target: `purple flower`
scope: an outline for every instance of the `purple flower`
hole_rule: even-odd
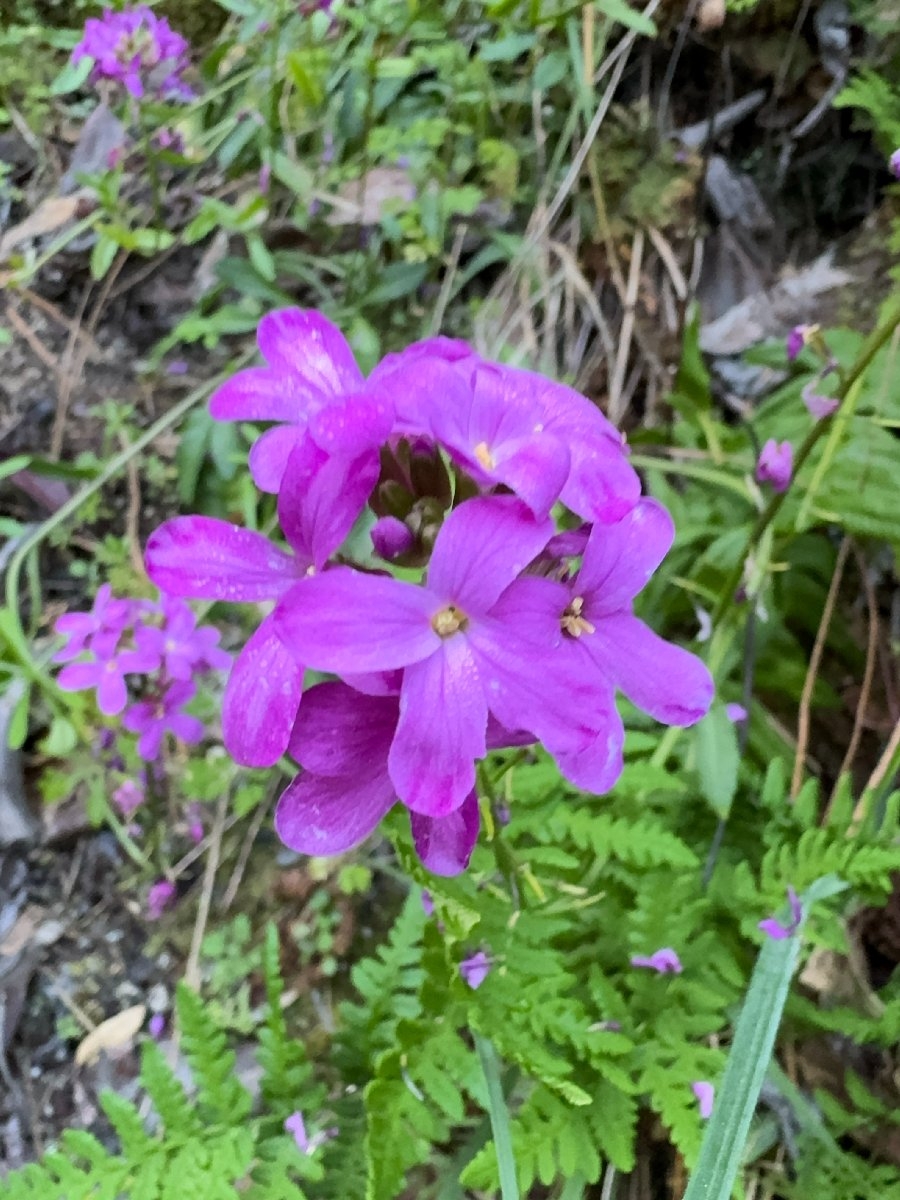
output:
[[[658,950],[651,955],[633,955],[630,960],[632,966],[638,968],[645,968],[653,970],[660,974],[681,974],[683,967],[678,955],[674,949],[666,947]]]
[[[86,20],[83,38],[72,51],[72,62],[76,63],[85,58],[93,60],[91,79],[108,78],[120,82],[132,96],[142,98],[148,88],[155,95],[168,99],[191,99],[193,94],[181,77],[188,64],[188,42],[173,30],[165,18],[159,18],[145,5],[117,13],[106,8],[102,17]]]
[[[356,459],[362,454],[374,458],[377,478],[377,448],[387,437],[393,425],[393,408],[383,389],[364,390],[364,381],[349,345],[339,330],[319,312],[289,308],[268,314],[261,320],[257,334],[258,346],[268,365],[242,370],[220,388],[210,398],[210,412],[216,420],[265,421],[277,423],[258,438],[250,453],[250,470],[256,484],[263,491],[278,493],[292,452],[303,442],[307,432],[322,450]]]
[[[793,449],[790,441],[777,442],[770,438],[763,446],[756,466],[755,477],[759,484],[769,483],[775,492],[780,493],[786,491],[791,482],[793,467]]]
[[[164,617],[164,626],[139,626],[135,633],[135,640],[139,648],[159,657],[169,678],[176,680],[191,680],[195,674],[212,669],[224,669],[231,666],[231,657],[218,646],[220,635],[218,630],[208,626],[197,628],[195,614],[183,600],[162,596],[159,607]]]
[[[579,787],[596,792],[608,791],[622,770],[622,725],[614,703],[614,689],[619,688],[633,704],[661,722],[682,727],[695,723],[709,710],[715,688],[707,667],[693,654],[660,638],[633,614],[633,601],[667,553],[675,534],[671,517],[655,500],[643,499],[617,524],[593,526],[578,574],[564,582],[525,575],[508,588],[492,612],[493,619],[511,624],[532,644],[526,655],[532,666],[533,692],[522,698],[500,682],[492,699],[492,710],[502,725],[528,729],[552,753],[563,773]],[[546,682],[549,675],[570,699],[557,715]],[[579,692],[592,694],[590,709],[575,699]]]
[[[282,527],[294,553],[288,554],[258,533],[209,517],[183,517],[166,522],[149,537],[144,558],[149,576],[163,592],[173,595],[238,602],[275,601],[297,582],[323,568],[328,558],[349,533],[377,479],[379,467],[376,460],[331,459],[309,440],[302,440],[289,457],[290,469],[277,503]],[[224,742],[231,756],[244,765],[262,767],[274,765],[286,749],[301,697],[304,668],[278,636],[272,614],[264,619],[235,660],[226,689],[222,713]]]
[[[147,897],[147,917],[151,920],[158,920],[174,901],[176,893],[175,885],[167,879],[161,879],[150,887]]]
[[[304,769],[282,794],[276,810],[275,828],[282,841],[297,852],[318,856],[330,856],[346,852],[367,838],[398,799],[389,771],[389,757],[401,710],[398,695],[366,695],[336,681],[315,685],[305,696],[290,738],[289,752]],[[442,817],[413,812],[409,815],[416,852],[432,873],[447,876],[458,874],[467,866],[479,832],[478,801],[473,790],[455,810]],[[517,742],[515,736],[492,723],[485,740],[491,749]]]
[[[789,362],[793,362],[799,355],[805,346],[807,339],[807,334],[811,327],[806,325],[797,325],[791,329],[786,340],[786,354]]]
[[[161,1013],[156,1012],[151,1016],[148,1025],[148,1031],[151,1037],[155,1040],[160,1040],[164,1032],[166,1023],[165,1016]]]
[[[483,488],[503,484],[515,491],[538,518],[546,515],[557,498],[587,521],[612,522],[624,516],[640,496],[640,480],[629,464],[621,435],[589,400],[572,389],[528,371],[483,361],[465,343],[434,337],[413,345],[400,354],[387,357],[372,373],[369,383],[389,386],[395,399],[397,433],[428,435],[446,450]]]
[[[729,721],[735,724],[745,722],[748,718],[748,713],[745,707],[738,703],[728,703],[725,707],[725,711]]]
[[[536,666],[518,628],[529,616],[517,612],[512,620],[497,619],[492,613],[503,592],[546,543],[552,530],[549,522],[536,522],[519,500],[507,496],[471,499],[450,514],[437,536],[425,587],[339,567],[303,581],[283,597],[274,611],[276,629],[286,645],[311,668],[346,676],[404,668],[400,693],[400,717],[389,755],[389,771],[397,794],[413,811],[440,818],[456,810],[472,791],[475,781],[474,761],[485,756],[488,708],[509,728],[521,727],[518,721],[505,721],[493,704],[500,674],[514,698],[526,690],[539,691],[544,701],[554,693],[554,681]],[[565,703],[567,719],[593,690],[581,688],[556,700]]]
[[[284,1121],[284,1129],[293,1136],[297,1148],[305,1155],[310,1155],[321,1145],[337,1136],[338,1131],[335,1127],[319,1132],[308,1138],[303,1114],[299,1111],[295,1111]]]
[[[796,933],[800,926],[803,914],[801,901],[793,887],[789,886],[787,890],[788,903],[790,911],[790,918],[788,924],[784,924],[775,917],[768,918],[760,922],[758,928],[773,940],[784,940]]]
[[[491,962],[483,951],[479,951],[459,964],[459,971],[465,983],[473,990],[478,989],[485,980],[491,969]]]
[[[203,732],[202,721],[182,711],[182,707],[192,699],[196,690],[193,682],[175,681],[156,700],[142,701],[127,709],[123,716],[123,724],[129,731],[140,734],[137,746],[138,753],[146,762],[158,759],[164,736],[171,733],[186,743],[196,743],[201,739]]]
[[[145,797],[144,789],[137,781],[128,779],[112,792],[112,799],[122,816],[127,819],[131,817],[144,801]]]
[[[713,1108],[715,1096],[715,1089],[712,1083],[705,1081],[697,1081],[692,1084],[692,1091],[698,1102],[699,1112],[701,1119],[706,1120],[711,1116]]]
[[[94,638],[101,638],[114,646],[133,616],[133,601],[113,597],[111,586],[105,583],[97,591],[92,608],[89,612],[66,613],[58,618],[55,625],[56,632],[66,636],[66,643],[53,657],[53,661],[61,663],[69,662],[91,647]]]
[[[392,561],[409,552],[415,544],[414,536],[406,524],[395,517],[385,516],[376,521],[371,530],[370,535],[375,553],[387,561]]]
[[[423,889],[421,896],[421,902],[423,910],[426,916],[431,917],[434,913],[434,905],[432,897],[430,893],[427,889]]]
[[[129,674],[141,674],[154,672],[159,667],[159,659],[157,655],[143,650],[114,652],[108,642],[106,648],[97,646],[95,660],[68,664],[60,671],[57,682],[62,691],[78,691],[96,688],[98,708],[107,716],[117,715],[125,708],[128,698],[125,676]],[[92,645],[99,643],[101,638],[93,638]]]
[[[802,389],[801,396],[804,404],[811,415],[817,421],[832,415],[839,408],[840,401],[836,398],[819,394],[813,391],[814,383],[810,383]]]
[[[890,156],[889,161],[889,169],[895,178],[900,179],[900,149],[896,149]]]

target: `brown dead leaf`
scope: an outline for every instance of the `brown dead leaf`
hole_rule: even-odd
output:
[[[92,1064],[104,1053],[120,1051],[128,1047],[142,1026],[146,1017],[146,1007],[140,1004],[128,1008],[104,1021],[89,1033],[81,1042],[77,1048],[74,1057],[76,1065],[82,1066]]]
[[[7,933],[0,941],[0,957],[11,957],[15,955],[33,940],[42,919],[46,912],[45,908],[35,905],[28,905],[19,915]]]
[[[80,189],[76,192],[65,196],[51,196],[43,200],[34,211],[23,220],[8,230],[0,239],[0,261],[8,256],[13,249],[30,240],[55,232],[74,219],[86,200],[94,194],[87,189]]]
[[[416,188],[405,169],[398,167],[375,167],[359,179],[342,185],[337,192],[321,196],[322,200],[331,205],[333,209],[324,220],[332,226],[358,225],[369,226],[377,224],[388,210],[410,203],[416,197]]]

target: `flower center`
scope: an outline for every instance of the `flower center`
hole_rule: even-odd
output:
[[[583,633],[593,634],[596,627],[582,615],[584,600],[582,596],[575,596],[564,611],[561,618],[561,625],[563,632],[574,638],[579,638]]]
[[[484,440],[475,446],[473,452],[475,457],[482,466],[487,470],[492,470],[496,465],[488,445]]]
[[[455,606],[451,604],[437,612],[431,619],[432,628],[440,638],[449,638],[467,626],[468,619],[464,613]]]

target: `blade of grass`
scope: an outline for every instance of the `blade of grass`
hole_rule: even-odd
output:
[[[802,919],[794,935],[782,940],[767,938],[758,958],[738,1021],[725,1072],[703,1140],[697,1165],[692,1175],[684,1200],[730,1200],[741,1163],[748,1132],[770,1061],[782,1013],[802,943],[800,933],[811,904],[843,890],[846,885],[832,874],[816,881],[802,897]]]
[[[474,1040],[488,1089],[489,1111],[495,1149],[497,1154],[501,1196],[502,1200],[520,1200],[510,1131],[509,1116],[502,1088],[499,1061],[492,1043],[475,1031]]]

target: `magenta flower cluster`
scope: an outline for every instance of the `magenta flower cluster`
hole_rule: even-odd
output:
[[[223,731],[226,747],[239,763],[272,766],[287,750],[303,769],[280,799],[275,824],[284,843],[303,853],[332,856],[364,840],[398,800],[409,810],[417,852],[432,872],[451,875],[465,868],[477,838],[476,764],[491,750],[541,741],[573,784],[595,793],[610,789],[622,769],[623,726],[614,701],[617,690],[662,723],[690,725],[706,713],[714,690],[708,670],[694,655],[657,637],[633,612],[633,602],[667,552],[675,534],[669,514],[656,500],[644,498],[621,436],[584,395],[531,372],[486,361],[463,342],[434,337],[384,359],[365,379],[340,331],[319,313],[289,308],[264,317],[257,336],[266,365],[241,371],[213,395],[210,410],[217,420],[269,422],[250,452],[249,469],[259,489],[274,494],[287,549],[259,533],[208,517],[182,517],[166,522],[149,538],[145,560],[150,578],[167,594],[267,605],[267,613],[235,662],[224,698]],[[303,691],[307,669],[333,677]]]
[[[189,64],[189,44],[183,37],[173,30],[165,18],[158,17],[145,5],[119,12],[105,9],[102,18],[91,18],[86,21],[83,38],[75,47],[72,54],[73,64],[87,58],[93,62],[90,78],[93,83],[102,78],[118,81],[134,97],[140,99],[147,94],[164,100],[190,100],[194,94],[182,77]]]
[[[191,608],[180,599],[164,595],[158,602],[114,597],[108,584],[99,589],[91,612],[66,613],[56,621],[56,631],[67,639],[53,660],[66,664],[58,675],[58,686],[65,691],[95,690],[99,710],[108,717],[121,714],[124,727],[138,735],[137,749],[142,758],[151,762],[159,756],[164,736],[169,733],[190,744],[201,740],[203,723],[183,710],[196,694],[195,678],[209,671],[229,668],[232,657],[219,647],[219,632],[210,626],[198,626]],[[136,700],[125,679],[129,676],[141,676],[140,695]],[[129,795],[122,807],[135,800]]]

